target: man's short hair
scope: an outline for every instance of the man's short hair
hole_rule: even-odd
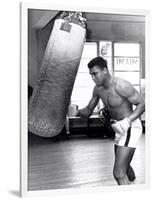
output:
[[[107,61],[101,57],[100,56],[93,58],[88,64],[88,68],[90,69],[94,67],[96,65],[103,69],[105,68],[108,69],[107,65]]]

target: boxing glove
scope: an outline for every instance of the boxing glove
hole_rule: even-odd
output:
[[[131,124],[129,119],[128,118],[124,118],[123,120],[111,122],[111,125],[114,131],[117,133],[121,135],[125,135],[125,132],[126,134]]]

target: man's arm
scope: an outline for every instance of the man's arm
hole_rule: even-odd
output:
[[[99,97],[96,90],[97,90],[95,86],[94,88],[92,97],[87,106],[82,109],[79,110],[78,115],[79,116],[87,118],[91,115],[99,100]]]
[[[128,118],[130,121],[131,122],[138,118],[145,110],[145,104],[144,100],[137,90],[128,82],[124,80],[120,80],[120,81],[117,86],[117,91],[119,94],[121,96],[127,99],[131,104],[136,106],[135,110],[128,116]]]

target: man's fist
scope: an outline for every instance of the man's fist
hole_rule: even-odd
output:
[[[130,123],[130,122],[128,118],[124,118],[124,119],[119,121],[115,121],[115,122],[111,124],[112,127],[115,132],[121,135],[125,135],[127,132],[131,124]]]
[[[79,116],[79,112],[78,105],[73,104],[69,106],[69,116]]]

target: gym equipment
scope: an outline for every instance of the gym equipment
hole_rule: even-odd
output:
[[[53,29],[50,36],[43,59],[42,64],[40,71],[40,75],[36,84],[34,88],[33,94],[30,101],[29,106],[28,127],[30,132],[43,137],[52,137],[57,135],[61,132],[65,125],[67,112],[74,83],[78,69],[80,61],[85,40],[86,29],[85,24],[86,20],[82,16],[81,12],[63,12],[60,17],[60,18],[55,20]]]

